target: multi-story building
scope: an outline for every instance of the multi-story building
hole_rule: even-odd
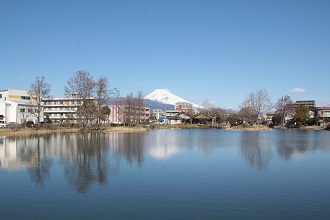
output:
[[[321,120],[328,119],[329,121],[330,117],[330,107],[317,107],[316,110],[316,114]]]
[[[76,95],[72,94],[69,98],[44,98],[42,101],[44,108],[44,113],[46,117],[54,123],[58,123],[60,124],[66,122],[71,123],[69,124],[76,123],[76,119],[77,115],[76,113],[79,107],[82,103],[81,101]],[[90,98],[91,101],[94,98]]]
[[[188,114],[192,114],[194,112],[193,105],[191,103],[187,102],[177,102],[175,105],[175,109],[183,112]]]
[[[310,118],[314,118],[315,117],[316,105],[314,100],[300,100],[302,101],[297,101],[293,103],[286,105],[287,113],[285,117],[285,121],[288,121],[294,118],[296,111],[299,106],[306,106],[309,110],[309,114]]]
[[[6,90],[0,90],[0,120],[6,121],[6,123],[16,123],[23,124],[28,121],[32,121],[37,124],[38,120],[36,112],[37,107],[35,103],[32,101],[30,96],[27,91],[21,90],[17,90],[10,89]],[[43,109],[40,113],[40,122],[43,122]]]
[[[109,122],[115,124],[122,124],[130,122],[137,123],[143,123],[148,121],[150,117],[150,108],[146,107],[130,107],[126,105],[109,105],[108,107],[110,108],[111,112],[109,118]]]

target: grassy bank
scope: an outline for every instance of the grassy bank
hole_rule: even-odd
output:
[[[21,136],[33,134],[38,134],[57,133],[72,133],[77,132],[80,130],[76,128],[59,128],[54,130],[46,129],[41,129],[25,128],[19,129],[21,130],[14,131],[8,128],[2,128],[4,129],[0,129],[0,136]]]
[[[0,136],[25,136],[33,134],[39,134],[60,133],[76,133],[81,131],[77,128],[70,128],[58,127],[60,128],[52,129],[45,129],[23,128],[19,130],[15,131],[12,130],[8,128],[4,128],[0,129]],[[102,132],[139,132],[146,131],[146,129],[141,127],[106,127],[99,131]]]
[[[94,132],[142,132],[146,131],[150,129],[202,129],[212,128],[211,126],[191,124],[179,124],[177,125],[155,125],[143,127],[137,127],[117,126],[113,126],[105,127],[99,131]],[[14,131],[8,128],[4,128],[0,129],[0,136],[25,136],[33,134],[38,134],[61,133],[75,133],[81,131],[77,128],[71,128],[59,127],[55,129],[43,129],[23,128],[17,131]],[[261,125],[258,126],[257,125],[253,126],[246,127],[242,126],[236,126],[228,128],[222,128],[225,130],[267,130],[271,129],[267,126]],[[309,126],[305,127],[298,128],[304,130],[326,130],[320,126]]]
[[[214,128],[228,130],[268,130],[271,129],[267,126],[261,125],[257,126],[239,126],[227,127],[223,127],[215,125],[214,126],[210,125],[196,124],[179,124],[177,125],[154,125],[150,126],[151,128],[156,129],[198,129],[207,129]]]
[[[239,125],[241,126],[235,126],[228,128],[225,129],[228,130],[268,130],[270,129],[269,126],[261,125],[247,126],[243,126]]]

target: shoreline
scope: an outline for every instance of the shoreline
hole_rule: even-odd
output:
[[[8,128],[0,128],[0,136],[28,136],[34,134],[41,134],[64,133],[78,133],[81,131],[77,128],[59,128],[54,130],[46,129],[41,129],[23,128],[17,131],[14,131]],[[139,127],[122,127],[124,126],[116,127],[107,127],[99,131],[86,131],[89,132],[104,132],[102,133],[111,132],[144,132],[149,130],[160,129],[199,129],[199,128],[203,129],[207,129],[212,127],[207,127],[192,125],[177,126],[179,125],[172,126],[168,125],[167,126],[149,127],[151,128]],[[238,126],[226,128],[222,128],[222,130],[234,130],[255,131],[265,131],[275,129],[289,129],[285,128],[277,127],[271,128],[264,125],[259,126],[254,126],[248,127]],[[307,127],[295,128],[292,129],[307,130],[311,130],[320,131],[324,130],[326,131],[328,130],[320,126],[305,126]],[[218,129],[217,127],[213,129]]]
[[[1,128],[0,131],[0,136],[27,136],[35,134],[43,134],[64,133],[78,133],[80,132],[79,128],[60,128],[52,130],[50,129],[41,129],[23,128],[17,131],[14,131],[8,128]],[[87,133],[92,132],[139,132],[143,132],[147,130],[147,129],[140,127],[108,127],[98,131],[87,131]]]

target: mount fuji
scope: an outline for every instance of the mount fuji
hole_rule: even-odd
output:
[[[145,99],[149,99],[149,100],[161,102],[161,103],[174,105],[178,102],[186,102],[190,103],[196,108],[201,108],[201,106],[197,104],[193,103],[190,102],[180,97],[175,95],[172,93],[167,89],[157,89],[155,90],[146,96],[145,95]]]

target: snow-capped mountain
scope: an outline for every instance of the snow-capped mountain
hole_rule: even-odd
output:
[[[155,90],[146,96],[145,95],[145,99],[147,99],[160,102],[163,103],[174,105],[178,102],[186,102],[190,103],[196,108],[200,108],[200,105],[190,102],[180,97],[175,95],[172,93],[167,89],[157,89]]]

